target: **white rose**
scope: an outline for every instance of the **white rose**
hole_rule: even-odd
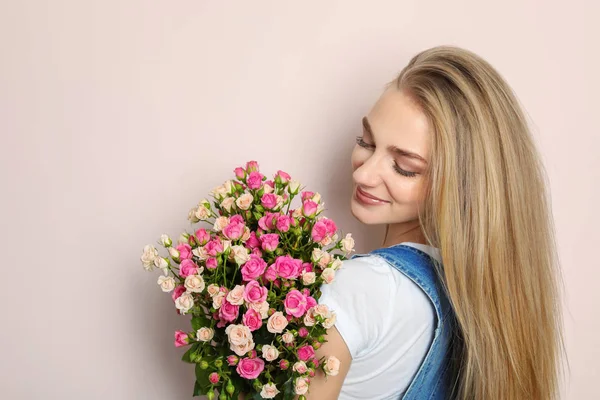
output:
[[[303,374],[307,372],[308,369],[306,363],[303,361],[299,361],[293,364],[292,370],[299,373],[299,374]]]
[[[342,264],[342,260],[338,259],[339,258],[334,258],[334,259],[330,266],[333,270],[337,270],[341,268]]]
[[[282,336],[282,340],[286,343],[291,343],[295,340],[294,336],[291,332],[287,331]]]
[[[170,292],[175,288],[176,284],[175,279],[174,281],[173,277],[160,275],[157,282],[160,286],[163,292]]]
[[[296,180],[290,180],[288,188],[288,190],[290,193],[291,194],[297,194],[300,186],[300,182]]]
[[[235,200],[233,197],[226,197],[220,204],[220,206],[228,212],[231,213],[233,204],[234,204]]]
[[[326,246],[332,243],[332,238],[328,236],[326,236],[319,242],[317,243],[321,244],[319,245]],[[317,212],[321,211],[318,207]]]
[[[351,233],[348,233],[341,241],[342,250],[347,253],[350,253],[354,248],[355,242],[353,238],[351,237]]]
[[[303,218],[302,207],[300,207],[298,208],[293,210],[292,214],[292,218],[293,217],[297,219],[300,219],[302,216]]]
[[[244,232],[244,233],[241,238],[242,241],[245,242],[250,238],[251,233],[250,229],[246,226],[245,225]]]
[[[168,271],[169,261],[162,257],[156,257],[154,260],[154,264],[156,267],[161,269],[166,276],[168,273]]]
[[[194,301],[191,293],[187,292],[184,292],[181,296],[176,299],[175,304],[176,308],[180,310],[182,314],[184,314],[188,312],[193,306],[194,305]]]
[[[219,292],[218,294],[213,297],[213,308],[218,309],[221,307],[223,300],[225,297],[226,296],[224,292]]]
[[[282,333],[286,326],[287,326],[288,322],[287,318],[284,316],[282,312],[278,311],[270,316],[267,322],[267,330],[272,333]]]
[[[208,255],[204,246],[200,247],[198,247],[192,250],[192,253],[201,260],[205,261],[208,257]]]
[[[295,382],[295,386],[294,390],[296,394],[301,395],[305,394],[308,390],[308,383],[305,378],[298,377]]]
[[[219,216],[221,217],[216,218],[213,228],[215,231],[220,232],[225,227],[229,224],[229,218],[226,216]]]
[[[214,336],[214,330],[210,328],[206,327],[201,327],[197,332],[197,340],[201,341],[206,342],[210,341]]]
[[[316,274],[313,272],[305,272],[302,276],[303,284],[306,285],[310,285],[314,283],[316,279]]]
[[[200,293],[204,290],[205,286],[205,283],[203,278],[199,275],[190,275],[185,278],[184,287],[190,292],[196,293]]]
[[[321,275],[324,281],[328,284],[332,283],[335,277],[335,270],[332,268],[325,268],[322,273],[322,275]]]
[[[189,234],[185,233],[183,233],[179,236],[178,241],[179,244],[189,243]]]
[[[199,205],[194,214],[194,215],[198,220],[203,221],[208,219],[211,215],[211,211],[203,204]]]
[[[264,345],[262,348],[262,353],[265,360],[270,362],[278,358],[279,354],[279,352],[277,348],[271,345]]]
[[[314,248],[311,255],[311,259],[313,262],[314,263],[318,263],[319,261],[326,253],[325,251],[319,248]]]
[[[313,326],[316,322],[316,320],[314,314],[314,307],[312,307],[308,309],[305,315],[303,320],[305,325],[308,326]]]
[[[241,345],[236,345],[230,344],[230,349],[235,352],[238,356],[243,356],[250,351],[254,349],[255,345],[254,341],[250,341]]]
[[[280,210],[284,203],[284,198],[280,195],[276,195],[276,204],[273,210]]]
[[[208,286],[207,291],[210,296],[213,297],[219,293],[220,289],[220,287],[219,286],[215,284],[212,284]]]
[[[145,245],[143,251],[143,253],[140,259],[143,265],[144,269],[148,271],[152,271],[154,266],[154,261],[157,256],[158,258],[158,251],[154,246],[150,245]]]
[[[262,188],[264,192],[264,194],[268,194],[273,192],[274,191],[273,187],[266,183],[265,182],[262,186]]]
[[[312,202],[313,201],[318,204],[321,199],[321,195],[317,192],[315,192],[312,198]]]
[[[269,302],[265,301],[261,303],[249,303],[248,306],[256,311],[261,315],[261,319],[263,319],[268,318]]]
[[[329,329],[335,325],[336,319],[336,313],[332,311],[330,312],[330,316],[323,321],[322,326],[327,329]]]
[[[162,234],[160,238],[160,241],[162,245],[166,247],[170,247],[172,245],[172,241],[170,237],[166,234]]]
[[[252,204],[254,200],[252,194],[248,193],[244,193],[236,200],[236,204],[239,209],[244,210],[248,210]]]
[[[222,240],[221,242],[223,246],[223,253],[228,250],[231,246],[231,241],[229,240]]]
[[[195,223],[196,223],[200,221],[196,216],[197,209],[198,208],[194,207],[189,210],[187,218],[190,222]]]
[[[171,257],[175,260],[179,259],[180,255],[179,251],[175,248],[173,247],[169,247],[168,250]]]
[[[314,313],[315,315],[320,316],[324,318],[328,318],[330,315],[330,311],[327,305],[323,304],[319,304],[314,307]]]
[[[225,330],[225,332],[228,336],[228,340],[230,344],[237,345],[242,345],[247,343],[252,340],[252,335],[250,330],[247,326],[240,324],[230,324]]]
[[[263,384],[260,394],[261,397],[265,399],[270,399],[276,397],[280,392],[276,387],[276,385],[272,383]]]
[[[234,184],[233,184],[232,180],[228,180],[224,182],[223,187],[226,192],[226,194],[232,194],[235,188]]]
[[[244,302],[243,296],[245,288],[245,285],[236,285],[235,288],[228,293],[226,298],[228,302],[234,305],[242,305]]]
[[[323,366],[324,372],[328,375],[334,376],[338,374],[340,366],[340,361],[334,356],[329,356],[326,360]]]
[[[230,254],[238,265],[241,265],[245,263],[250,260],[250,256],[247,248],[241,245],[233,245],[235,246],[231,246],[232,250]]]
[[[228,190],[226,186],[224,185],[219,185],[210,191],[210,194],[218,200],[222,199],[224,197],[228,194]]]
[[[319,259],[318,264],[320,266],[323,268],[324,268],[330,263],[332,258],[330,254],[329,253],[325,251],[324,253],[323,251],[322,257]]]

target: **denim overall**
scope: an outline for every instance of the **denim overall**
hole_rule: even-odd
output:
[[[449,380],[451,376],[449,369],[449,349],[453,326],[455,322],[454,315],[448,299],[444,292],[436,273],[431,256],[417,248],[401,244],[397,244],[389,247],[376,249],[366,254],[353,254],[350,258],[362,257],[374,254],[381,257],[398,270],[407,276],[425,292],[435,307],[436,321],[434,337],[425,358],[416,374],[401,399],[406,400],[446,400],[450,398],[450,387]]]

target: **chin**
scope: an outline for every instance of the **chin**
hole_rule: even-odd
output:
[[[378,220],[382,215],[375,215],[370,211],[366,209],[355,199],[351,198],[350,206],[350,210],[355,219],[366,225],[375,225],[383,223]]]

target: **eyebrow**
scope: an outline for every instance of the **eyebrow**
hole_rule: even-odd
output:
[[[389,151],[398,154],[396,155],[404,156],[419,160],[427,164],[426,160],[418,154],[407,150],[396,147],[396,146],[391,145],[387,147]],[[373,137],[374,137],[370,124],[366,116],[362,117],[362,123],[365,130]]]

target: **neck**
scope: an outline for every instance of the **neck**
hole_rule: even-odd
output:
[[[390,224],[387,225],[382,247],[387,247],[404,242],[410,242],[423,244],[427,244],[420,225],[417,220],[406,223]]]

